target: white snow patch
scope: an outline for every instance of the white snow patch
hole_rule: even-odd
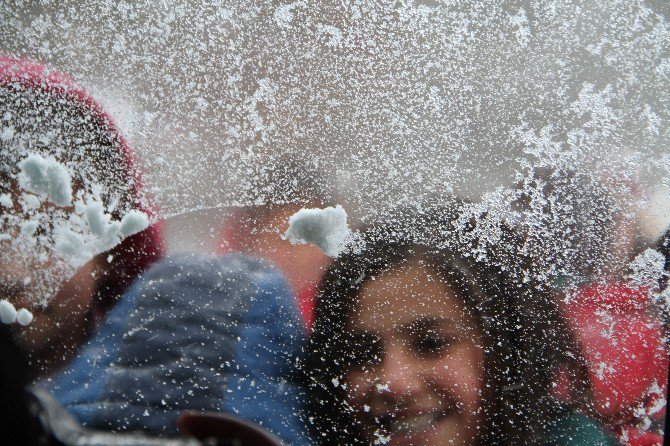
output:
[[[15,322],[17,314],[17,312],[13,304],[7,300],[3,299],[4,300],[0,300],[0,322],[7,324]]]
[[[33,318],[33,314],[28,310],[24,308],[22,308],[17,312],[16,317],[16,322],[23,326],[27,326],[28,325],[32,322]]]
[[[150,222],[149,218],[147,214],[141,211],[137,210],[132,210],[125,214],[121,221],[120,230],[121,234],[126,237],[130,236],[136,233],[140,232],[145,229],[149,226]]]
[[[299,1],[288,4],[281,5],[274,11],[274,19],[280,26],[285,27],[290,27],[293,20],[294,16],[293,10],[298,7],[303,6],[305,2]]]
[[[17,164],[21,170],[18,177],[20,187],[30,192],[47,197],[52,202],[60,206],[66,206],[72,203],[72,188],[70,175],[65,167],[53,158],[45,158],[37,154],[32,154]]]
[[[288,221],[289,227],[283,237],[289,240],[292,244],[309,243],[316,245],[327,255],[333,257],[337,256],[341,251],[351,232],[347,224],[347,215],[344,209],[339,204],[335,207],[328,207],[324,209],[302,209],[290,217]]]
[[[629,266],[631,273],[628,277],[633,283],[639,286],[649,286],[653,288],[658,284],[658,280],[665,274],[665,257],[659,252],[653,249],[648,248],[636,257]]]
[[[8,126],[4,128],[0,134],[0,140],[1,140],[5,142],[10,140],[14,137],[15,133],[15,128],[12,126]]]
[[[381,433],[378,429],[374,434],[375,436],[374,444],[386,444],[390,442],[391,438],[391,436],[386,434]]]
[[[384,384],[383,385],[378,383],[377,385],[376,383],[376,390],[379,392],[390,392],[390,389],[388,383]]]
[[[8,194],[0,194],[0,206],[6,207],[7,208],[11,208],[13,207],[13,203],[10,195]]]

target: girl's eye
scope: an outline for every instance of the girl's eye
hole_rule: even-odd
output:
[[[433,333],[420,333],[412,341],[412,347],[416,353],[422,356],[436,356],[440,355],[454,343],[454,339],[453,338],[440,335]]]

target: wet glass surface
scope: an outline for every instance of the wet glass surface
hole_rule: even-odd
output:
[[[2,45],[0,59],[0,319],[27,355],[30,381],[52,394],[79,424],[105,431],[177,436],[176,416],[187,409],[229,413],[262,426],[286,444],[564,444],[571,435],[588,444],[652,444],[662,440],[668,379],[667,340],[670,204],[669,94],[670,88],[670,9],[662,2],[472,2],[468,1],[332,2],[144,2],[14,2],[0,6]]]

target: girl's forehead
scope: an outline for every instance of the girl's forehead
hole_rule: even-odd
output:
[[[413,262],[392,269],[367,281],[359,292],[351,315],[350,326],[358,330],[381,332],[396,331],[400,328],[410,326],[420,320],[451,321],[462,321],[465,313],[464,306],[451,287],[443,281],[439,277],[431,268],[419,262]]]

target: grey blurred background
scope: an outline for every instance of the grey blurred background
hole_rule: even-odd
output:
[[[278,191],[256,189],[253,179],[266,175],[287,156],[311,163],[330,183],[333,200],[342,203],[356,221],[363,221],[390,206],[436,200],[451,192],[475,199],[501,199],[500,188],[512,189],[536,167],[576,169],[611,183],[615,193],[625,193],[634,184],[639,193],[633,210],[645,235],[652,240],[670,223],[670,153],[668,133],[670,93],[670,7],[666,1],[578,1],[542,2],[512,1],[406,1],[374,5],[352,1],[292,2],[268,1],[16,1],[4,2],[0,8],[2,51],[39,59],[70,73],[110,110],[133,144],[147,184],[166,216],[181,216],[169,226],[173,250],[209,250],[226,209],[189,215],[189,211],[271,202]]]

